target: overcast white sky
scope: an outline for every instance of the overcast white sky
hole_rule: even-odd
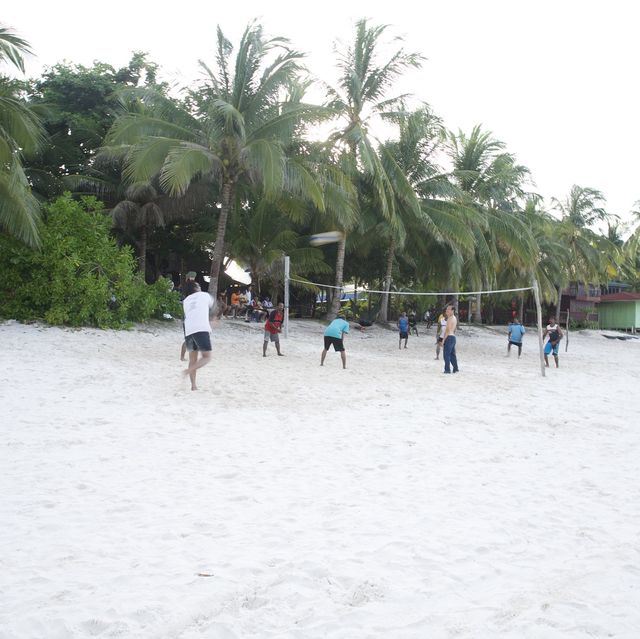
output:
[[[309,67],[315,76],[331,82],[334,72],[333,41],[350,41],[357,18],[368,17],[374,23],[392,25],[389,34],[404,36],[406,50],[419,52],[427,58],[421,71],[411,71],[397,92],[409,91],[430,104],[450,129],[469,131],[477,122],[492,133],[531,170],[538,194],[563,199],[573,184],[598,188],[607,196],[607,210],[627,220],[634,202],[640,199],[640,129],[638,122],[640,53],[637,43],[640,4],[631,0],[443,0],[414,3],[373,0],[327,0],[315,3],[288,0],[225,2],[199,0],[165,3],[136,0],[95,3],[82,0],[8,2],[0,13],[0,23],[12,27],[31,43],[37,57],[28,61],[28,75],[38,75],[43,67],[63,60],[90,65],[95,59],[120,67],[127,63],[133,50],[144,50],[162,67],[165,79],[181,84],[198,76],[197,59],[213,62],[216,24],[235,42],[250,19],[258,18],[270,35],[283,35],[309,54]]]

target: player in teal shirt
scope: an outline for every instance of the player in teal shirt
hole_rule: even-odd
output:
[[[343,342],[343,335],[349,332],[349,323],[340,315],[331,322],[324,332],[324,348],[321,355],[321,365],[322,367],[329,348],[333,345],[335,351],[340,353],[344,370],[346,367],[346,355]]]

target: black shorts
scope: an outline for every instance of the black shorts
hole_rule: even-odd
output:
[[[400,339],[408,339],[408,332],[406,332],[400,331],[399,334]]]
[[[509,344],[515,346],[522,347],[522,342],[516,342],[509,340]]]
[[[336,352],[341,352],[345,350],[344,348],[343,339],[334,337],[324,336],[324,349],[328,351],[332,344]]]
[[[198,332],[185,337],[185,341],[188,351],[212,351],[210,336],[208,332],[204,331],[202,332]]]

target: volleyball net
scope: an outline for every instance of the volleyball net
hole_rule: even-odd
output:
[[[291,282],[320,292],[315,301],[327,311],[336,295],[340,295],[340,310],[347,313],[351,319],[364,318],[372,322],[376,320],[381,306],[386,300],[387,295],[392,312],[413,311],[422,320],[425,310],[434,311],[430,319],[434,321],[447,304],[452,304],[458,309],[465,304],[459,300],[464,297],[466,304],[466,321],[470,322],[472,316],[476,311],[477,296],[496,296],[532,292],[535,300],[535,310],[540,356],[541,376],[545,376],[545,369],[543,352],[542,317],[538,285],[535,281],[529,286],[513,288],[466,291],[440,291],[380,290],[346,285],[340,287],[289,276],[289,269],[285,267],[285,305],[286,309],[285,336],[288,334],[289,288]],[[419,301],[423,299],[436,299],[436,305],[427,306]]]

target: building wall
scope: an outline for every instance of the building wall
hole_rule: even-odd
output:
[[[631,301],[627,302],[601,302],[599,306],[600,326],[605,329],[640,329],[640,302],[636,301]]]

